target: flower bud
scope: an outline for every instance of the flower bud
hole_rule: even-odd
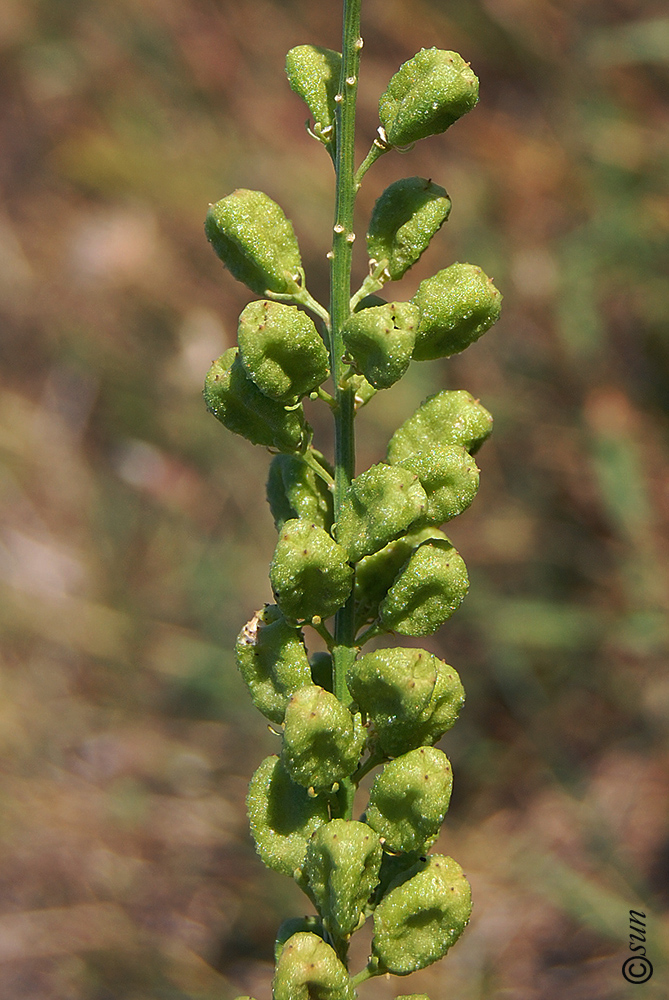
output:
[[[286,707],[282,759],[293,780],[305,788],[331,789],[333,784],[350,775],[356,768],[364,742],[365,734],[359,714],[354,716],[334,695],[315,685],[309,685],[301,688],[293,694]]]
[[[379,116],[389,144],[393,146],[403,146],[434,134],[442,133],[459,118],[474,107],[478,100],[478,80],[468,64],[457,53],[430,48],[423,49],[401,66],[397,73],[393,76],[379,102]]]
[[[452,771],[447,756],[434,747],[421,747],[397,758],[385,766],[375,780],[371,790],[365,820],[383,840],[385,849],[397,852],[423,852],[432,845],[437,837],[449,804],[452,788]],[[326,827],[321,827],[315,836],[319,835]]]
[[[461,868],[452,858],[441,855],[433,855],[417,865],[414,874],[391,889],[376,908],[374,916],[375,935],[372,944],[373,952],[381,968],[397,975],[406,975],[423,968],[442,958],[467,925],[471,912],[471,890]]]
[[[287,618],[297,620],[311,620],[315,615],[324,618],[329,617],[345,604],[352,587],[352,570],[348,563],[346,551],[324,530],[316,525],[299,519],[292,519],[283,525],[270,567],[270,579],[277,603]]]
[[[420,452],[402,459],[401,466],[417,474],[427,497],[427,508],[422,521],[428,524],[441,524],[450,520],[464,511],[472,502],[477,492],[479,483],[479,470],[473,458],[462,446],[451,445],[442,447],[436,446],[429,451]]]
[[[352,314],[346,321],[342,329],[342,337],[347,351],[352,357],[355,369],[364,376],[375,389],[386,389],[403,377],[410,363],[415,342],[415,328],[418,321],[418,312],[411,303],[392,303],[371,307]]]
[[[431,539],[421,544],[413,553],[399,574],[379,608],[381,625],[388,631],[398,632],[403,635],[419,636],[433,633],[456,611],[467,593],[469,584],[465,563],[451,544],[447,540]]]
[[[337,937],[349,937],[361,922],[364,908],[378,881],[378,874],[383,854],[379,838],[366,823],[335,819],[318,829],[309,843],[303,871],[308,893],[322,917],[326,928]]]
[[[500,317],[502,296],[481,269],[473,265],[456,263],[421,282],[413,300],[420,314],[413,356],[415,360],[427,360],[450,356],[464,350],[490,328]]]
[[[247,375],[242,365],[236,348],[231,348],[216,361],[207,374],[204,390],[204,397],[208,410],[232,432],[239,434],[253,443],[275,448],[282,452],[297,452],[306,447],[309,436],[302,408],[286,410],[283,405],[265,396]]]
[[[413,529],[393,541],[377,552],[363,558],[357,565],[355,580],[356,612],[360,624],[375,619],[378,614],[378,607],[400,571],[418,545],[430,538],[447,538],[442,532],[435,528]]]
[[[323,383],[329,375],[327,350],[311,319],[295,306],[266,300],[257,300],[248,304],[239,317],[238,340],[241,361],[247,373],[263,394],[286,405],[293,404]]]
[[[347,685],[359,709],[372,721],[380,749],[389,756],[396,757],[422,746],[433,744],[454,724],[464,701],[464,693],[459,677],[453,668],[425,650],[396,647],[376,650],[361,657],[352,664],[347,673]]]
[[[406,531],[410,524],[425,512],[428,500],[416,474],[392,466],[380,464],[372,467],[352,481],[345,494],[335,531],[339,544],[345,548],[352,562],[356,562],[364,556],[379,550],[395,537]]]
[[[291,878],[303,864],[308,840],[318,827],[329,820],[327,799],[310,796],[305,788],[293,781],[278,756],[270,756],[263,761],[251,779],[247,799],[247,807],[251,831],[258,853],[266,866]]]
[[[377,264],[384,264],[390,280],[399,280],[412,265],[418,260],[449,215],[452,204],[444,188],[419,176],[399,180],[389,186],[376,202],[372,213],[367,239],[369,257]]]
[[[288,624],[278,607],[267,605],[246,624],[238,637],[235,649],[237,665],[248,687],[255,707],[267,718],[276,723],[282,723],[289,698],[295,690],[311,682],[311,671],[301,632]]]
[[[298,518],[307,521],[327,530],[332,527],[333,509],[332,495],[324,480],[299,456],[282,454],[275,456],[271,462],[267,484],[267,498],[276,528],[280,531],[286,521]],[[316,459],[328,468],[319,452],[313,452]]]
[[[273,986],[273,1000],[355,1000],[355,991],[345,967],[336,954],[333,948],[318,935],[307,932],[298,932],[291,937],[282,948],[277,965]]]
[[[465,390],[452,391],[442,390],[426,399],[418,408],[393,434],[388,446],[388,461],[392,464],[399,464],[413,454],[431,451],[435,446],[454,445],[462,446],[471,454],[475,453],[492,431],[492,418],[489,412]]]
[[[301,259],[298,244],[292,225],[280,207],[263,192],[239,189],[210,207],[205,222],[205,233],[215,252],[236,279],[242,282],[261,297],[269,292],[279,294],[295,294],[300,291]]]
[[[309,108],[314,120],[312,131],[325,145],[334,140],[336,103],[335,98],[339,88],[342,58],[341,53],[325,48],[306,44],[292,48],[286,55],[286,72],[291,89],[301,97]]]

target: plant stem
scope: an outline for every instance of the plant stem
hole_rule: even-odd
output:
[[[342,69],[337,103],[335,172],[336,178],[335,212],[330,275],[331,367],[337,405],[335,413],[335,463],[334,516],[336,524],[345,493],[355,474],[354,389],[342,383],[347,366],[343,361],[344,347],[341,330],[350,313],[352,249],[354,239],[353,224],[356,189],[354,177],[354,153],[356,98],[362,41],[360,37],[360,14],[361,0],[345,0],[342,48]],[[346,670],[355,657],[354,597],[352,593],[348,602],[335,616],[335,647],[333,653],[334,675],[334,694],[347,706],[351,701],[346,682]],[[344,818],[352,818],[354,787],[349,778],[342,783],[339,795],[341,814]]]

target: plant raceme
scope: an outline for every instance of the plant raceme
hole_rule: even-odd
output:
[[[354,412],[403,377],[411,363],[460,353],[489,329],[499,316],[501,295],[479,267],[456,262],[421,283],[410,302],[384,301],[373,294],[400,277],[419,259],[450,213],[450,198],[439,184],[416,176],[394,182],[377,199],[368,228],[369,274],[353,297],[350,292],[353,205],[363,174],[386,151],[443,131],[477,103],[479,81],[457,53],[425,48],[399,68],[379,101],[380,133],[356,175],[352,169],[355,99],[360,53],[359,0],[345,3],[343,53],[305,44],[289,51],[286,66],[290,86],[307,104],[313,117],[311,133],[333,158],[337,182],[330,311],[309,295],[296,234],[281,208],[264,193],[241,189],[209,208],[206,236],[229,271],[259,296],[242,311],[237,345],[213,364],[205,383],[206,406],[228,429],[272,450],[266,496],[279,535],[269,572],[275,603],[259,610],[243,628],[236,643],[236,660],[256,708],[281,731],[282,752],[264,759],[251,779],[247,802],[251,831],[263,863],[297,881],[316,913],[284,922],[277,935],[274,1000],[349,1000],[363,980],[389,972],[401,977],[441,959],[467,926],[471,907],[470,887],[459,865],[451,857],[430,853],[448,808],[452,784],[451,763],[435,745],[456,720],[465,696],[456,670],[425,650],[394,645],[363,653],[365,642],[383,636],[417,637],[431,634],[453,615],[469,590],[465,562],[439,527],[467,509],[478,490],[479,472],[473,456],[492,430],[491,414],[465,390],[441,391],[425,400],[391,436],[385,460],[355,476]],[[335,416],[335,453],[333,466],[314,446],[301,401],[320,398]],[[372,953],[365,968],[350,976],[347,956],[350,937],[370,917],[373,921]],[[353,819],[353,797],[361,778],[378,768],[363,816]],[[308,651],[304,629],[317,632],[329,651]]]

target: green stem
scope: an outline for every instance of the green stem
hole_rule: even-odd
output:
[[[355,176],[355,181],[356,191],[361,185],[362,179],[367,171],[373,164],[378,159],[392,148],[380,139],[375,139],[369,152],[364,160],[361,164]]]
[[[331,261],[331,297],[330,308],[331,330],[331,367],[337,405],[335,413],[335,461],[334,516],[336,523],[345,493],[355,474],[354,389],[343,384],[343,377],[348,367],[343,361],[344,347],[341,330],[350,313],[352,250],[355,237],[353,226],[356,189],[354,174],[354,148],[356,101],[361,47],[360,28],[360,0],[345,0],[342,48],[342,69],[337,103],[335,168],[336,174],[335,214]],[[352,593],[348,602],[337,614],[335,619],[334,680],[334,694],[347,706],[351,701],[346,682],[346,671],[355,656],[354,598]],[[354,786],[348,778],[342,785],[339,794],[341,814],[344,818],[352,818]]]

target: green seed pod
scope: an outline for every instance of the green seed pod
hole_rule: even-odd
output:
[[[429,451],[416,453],[402,460],[401,466],[417,474],[428,499],[427,507],[423,520],[428,524],[440,524],[450,520],[464,511],[472,502],[477,492],[479,483],[479,470],[474,460],[464,447],[452,445],[443,447],[435,446]]]
[[[431,538],[447,538],[442,532],[435,528],[414,529],[389,544],[377,552],[363,558],[357,565],[355,580],[356,612],[359,624],[377,618],[379,605],[392,585],[396,577],[415,549],[424,541]]]
[[[427,360],[450,356],[464,350],[484,333],[500,318],[502,296],[490,280],[478,266],[456,263],[420,283],[413,301],[418,308],[420,315],[413,355],[414,360]]]
[[[279,724],[283,722],[286,707],[289,698],[295,690],[311,682],[311,671],[301,631],[288,624],[278,607],[267,605],[244,626],[238,637],[235,649],[237,665],[248,687],[255,707],[269,720]]]
[[[366,823],[335,819],[318,829],[309,843],[303,873],[308,892],[329,931],[338,937],[349,937],[361,923],[365,906],[378,881],[378,875],[383,853],[378,837]]]
[[[379,608],[381,625],[387,630],[397,632],[403,635],[419,636],[433,633],[457,610],[468,591],[469,583],[465,564],[462,558],[448,541],[433,539],[422,543],[414,552],[396,579]]]
[[[377,906],[374,916],[375,935],[372,944],[373,954],[378,959],[380,968],[396,975],[407,975],[429,965],[443,957],[467,925],[471,912],[471,890],[461,868],[452,858],[441,855],[432,855],[424,862],[419,862],[413,875],[391,890]]]
[[[388,461],[392,464],[399,464],[414,454],[431,451],[435,446],[456,445],[463,447],[473,455],[492,432],[492,415],[465,390],[442,390],[426,399],[418,408],[394,433],[388,446]]]
[[[251,779],[247,799],[247,807],[251,831],[258,853],[266,866],[280,873],[293,877],[304,861],[308,841],[317,828],[329,819],[326,799],[310,796],[305,788],[293,782],[279,757],[271,756],[263,761]]]
[[[391,280],[399,280],[417,261],[448,217],[452,205],[445,189],[429,180],[417,176],[396,181],[387,188],[374,205],[367,237],[369,258],[376,264],[386,262],[385,267]]]
[[[316,934],[305,932],[298,932],[291,937],[282,948],[277,965],[273,986],[273,1000],[355,1000],[355,991],[346,969],[331,946]]]
[[[391,466],[380,464],[372,467],[353,480],[347,490],[343,500],[340,515],[335,530],[338,542],[345,548],[352,562],[356,562],[364,556],[379,550],[404,531],[427,510],[427,498],[416,474]]]
[[[277,603],[288,619],[297,620],[310,620],[315,616],[326,619],[345,604],[352,587],[352,569],[348,564],[346,552],[326,531],[314,524],[300,519],[292,519],[283,525],[270,567],[270,579]]]
[[[280,207],[263,192],[239,189],[210,207],[205,222],[205,232],[216,253],[235,278],[245,284],[257,294],[263,296],[270,292],[278,294],[298,294],[301,288],[302,268],[298,244],[292,225]]]
[[[286,405],[292,405],[324,382],[329,374],[327,350],[311,319],[295,306],[267,300],[257,300],[248,304],[239,317],[238,338],[240,358],[248,375],[265,395]]]
[[[324,934],[321,920],[318,916],[312,915],[301,917],[297,917],[289,918],[282,922],[277,932],[274,950],[275,964],[278,963],[279,957],[284,946],[293,935],[300,932],[306,932],[314,934],[319,937],[323,938]]]
[[[403,755],[385,766],[375,780],[371,790],[365,820],[384,841],[384,848],[397,852],[423,852],[432,845],[437,837],[449,804],[452,788],[452,771],[447,757],[437,748],[424,746]],[[316,837],[327,827],[320,827]]]
[[[242,365],[236,348],[231,348],[216,361],[207,374],[204,390],[204,397],[208,409],[224,426],[255,444],[271,447],[283,452],[293,453],[305,449],[310,436],[302,408],[287,410],[279,403],[266,397],[247,375]]]
[[[333,692],[333,663],[331,654],[323,651],[318,651],[310,655],[309,659],[311,670],[312,683],[327,690],[325,691]]]
[[[341,53],[329,49],[311,45],[300,45],[290,50],[286,57],[286,72],[291,89],[301,97],[309,108],[314,120],[312,131],[326,145],[334,140],[336,102],[335,97],[338,92],[342,59]]]
[[[372,721],[380,749],[390,757],[396,757],[422,746],[434,743],[453,725],[464,702],[464,693],[459,677],[453,668],[425,650],[398,647],[376,650],[361,657],[351,665],[347,673],[347,684],[351,694],[360,709]]]
[[[343,326],[342,335],[346,350],[352,357],[356,370],[365,376],[368,382],[376,389],[388,388],[404,376],[410,362],[415,342],[415,328],[418,321],[418,310],[410,303],[397,302],[367,308],[350,316]]]
[[[284,730],[284,743],[282,758],[293,780],[305,788],[331,789],[333,785],[351,774],[356,769],[365,738],[360,716],[352,714],[334,695],[315,685],[300,688],[293,694],[286,708]]]
[[[326,530],[332,527],[333,513],[333,502],[332,495],[325,481],[299,456],[282,454],[275,456],[271,462],[267,484],[267,498],[276,528],[279,532],[286,521],[298,518],[313,523]],[[327,465],[320,453],[313,451],[314,456],[327,471]]]
[[[423,49],[403,65],[392,78],[379,103],[379,116],[389,144],[393,146],[403,146],[432,135],[442,133],[459,118],[474,107],[478,100],[478,78],[458,53],[431,48]]]

